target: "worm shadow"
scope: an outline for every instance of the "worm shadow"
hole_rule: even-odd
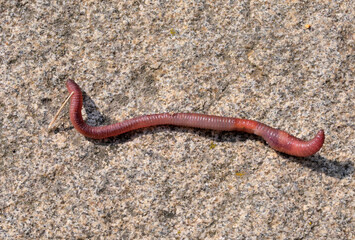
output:
[[[289,156],[285,154],[281,153],[278,152],[279,155],[285,159],[289,160],[308,168],[319,173],[322,173],[328,176],[340,179],[342,179],[352,175],[354,172],[354,164],[352,161],[348,160],[344,162],[340,162],[335,160],[328,159],[320,155],[319,153],[313,156],[303,158],[301,157],[297,157]]]
[[[257,136],[251,134],[240,132],[234,132],[216,131],[203,129],[179,127],[175,126],[159,126],[157,127],[151,127],[125,133],[115,137],[107,138],[109,139],[98,140],[87,138],[88,141],[98,145],[111,145],[120,144],[131,141],[135,138],[145,135],[150,134],[169,131],[187,133],[193,133],[212,140],[216,142],[230,142],[245,141],[249,139],[263,142],[267,145],[263,139]],[[341,162],[325,158],[318,154],[308,157],[303,158],[290,156],[286,154],[278,152],[281,157],[287,160],[295,162],[316,172],[323,173],[328,176],[340,179],[346,178],[354,173],[354,165],[352,161]],[[83,91],[84,103],[84,108],[88,117],[87,122],[89,125],[96,126],[113,123],[110,119],[101,114],[93,100]]]
[[[87,115],[87,119],[85,120],[88,125],[95,126],[99,126],[103,124],[109,120],[109,118],[107,118],[99,112],[99,111],[96,105],[92,99],[87,95],[85,91],[82,90],[83,100],[83,107]],[[59,132],[66,132],[71,130],[75,128],[72,126],[68,127],[58,127],[53,130],[53,131],[56,135]]]

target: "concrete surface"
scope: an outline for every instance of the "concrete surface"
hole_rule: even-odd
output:
[[[0,125],[0,239],[354,239],[355,193],[354,164],[355,148],[354,19],[354,1],[71,1],[8,1],[0,1]],[[307,158],[296,158],[277,153],[256,136],[235,132],[229,133],[165,126],[140,130],[102,141],[88,140],[73,129],[68,117],[68,107],[60,116],[53,132],[47,133],[46,128],[66,95],[65,82],[69,78],[76,80],[86,93],[84,115],[92,125],[108,124],[143,114],[166,112],[196,112],[253,119],[287,131],[300,138],[309,139],[322,127],[326,132],[325,145],[317,155]]]

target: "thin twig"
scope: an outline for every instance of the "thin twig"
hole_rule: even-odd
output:
[[[68,102],[70,98],[74,93],[75,92],[71,92],[67,98],[65,100],[55,115],[50,123],[48,127],[48,131],[50,131],[54,122],[55,122],[59,115],[62,110],[67,102]]]

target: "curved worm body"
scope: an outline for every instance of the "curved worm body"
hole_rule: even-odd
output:
[[[170,125],[227,131],[241,131],[255,134],[262,137],[272,148],[280,152],[295,156],[304,157],[312,155],[319,151],[324,142],[324,131],[320,130],[312,140],[304,141],[291,135],[284,131],[272,128],[262,123],[252,120],[192,113],[173,113],[175,114],[165,113],[140,116],[111,125],[94,127],[86,124],[82,117],[81,111],[83,103],[82,93],[80,87],[72,80],[68,80],[66,84],[69,93],[74,92],[70,101],[70,118],[73,125],[77,131],[87,137],[95,139],[101,139],[119,135],[123,133],[142,128],[160,125]]]

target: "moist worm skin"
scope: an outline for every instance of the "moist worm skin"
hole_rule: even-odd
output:
[[[74,81],[69,79],[66,83],[67,88],[70,93],[74,92],[70,101],[70,118],[73,125],[77,131],[87,137],[95,139],[102,139],[119,135],[123,133],[142,128],[161,125],[171,125],[225,131],[241,131],[255,134],[262,137],[268,143],[270,147],[276,150],[293,156],[304,157],[311,156],[320,150],[324,142],[324,131],[320,130],[312,140],[304,141],[291,135],[284,131],[272,128],[262,123],[252,120],[217,116],[193,113],[164,113],[148,115],[144,115],[120,122],[115,124],[104,126],[90,126],[83,120],[81,111],[83,103],[83,99],[81,89]]]

